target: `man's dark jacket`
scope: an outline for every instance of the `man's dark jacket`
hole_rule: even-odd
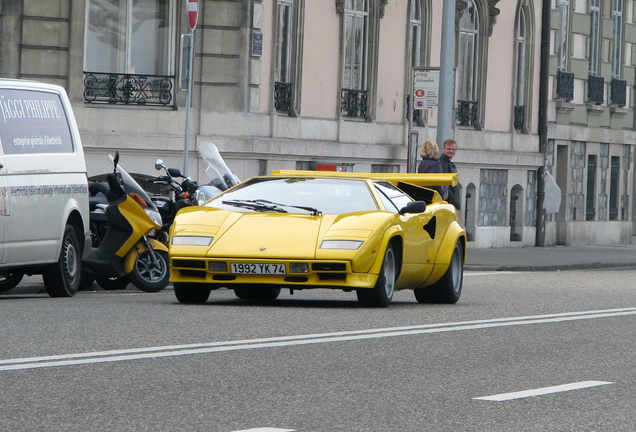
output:
[[[460,203],[460,199],[459,186],[448,186],[448,197],[446,201],[454,205],[458,210],[461,208]],[[440,162],[442,167],[442,172],[447,173],[457,173],[457,169],[453,162],[443,153],[440,158]]]

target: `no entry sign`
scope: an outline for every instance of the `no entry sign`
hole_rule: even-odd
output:
[[[187,5],[188,18],[190,30],[193,31],[195,28],[197,24],[198,16],[198,0],[188,0]]]

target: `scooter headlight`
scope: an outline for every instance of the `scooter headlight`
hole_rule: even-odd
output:
[[[197,189],[194,194],[194,201],[197,205],[201,205],[202,204],[208,199],[203,191]]]
[[[162,225],[162,220],[161,215],[157,211],[149,209],[144,209],[147,214],[155,224],[161,227]]]

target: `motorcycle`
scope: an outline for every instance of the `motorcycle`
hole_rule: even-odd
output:
[[[114,166],[113,173],[107,174],[107,184],[92,181],[88,188],[91,193],[91,232],[93,236],[93,247],[88,257],[82,261],[82,275],[80,283],[81,288],[85,288],[95,281],[105,289],[121,289],[132,283],[141,290],[147,292],[159,292],[169,284],[168,248],[158,241],[147,236],[153,231],[160,229],[162,225],[161,217],[157,208],[145,191],[138,184],[119,164],[119,151],[114,156],[108,155]]]
[[[156,170],[164,170],[167,175],[157,177],[152,183],[167,186],[172,196],[154,195],[150,198],[156,206],[162,218],[162,225],[161,229],[154,232],[153,237],[165,245],[168,246],[169,230],[178,210],[184,207],[201,204],[195,198],[198,187],[198,183],[183,175],[178,168],[167,168],[164,164],[162,159],[156,159],[155,166]],[[181,184],[174,178],[183,178]]]

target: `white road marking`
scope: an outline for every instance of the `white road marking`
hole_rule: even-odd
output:
[[[576,390],[609,384],[613,384],[612,382],[596,381],[585,381],[575,383],[559,385],[550,387],[507,393],[490,396],[473,398],[477,400],[494,401],[506,401],[516,399],[532,397],[542,395]]]
[[[402,327],[371,329],[343,332],[297,335],[278,337],[216,342],[127,349],[97,352],[67,354],[48,356],[0,360],[0,371],[16,370],[122,361],[208,353],[291,346],[382,338],[388,337],[416,335],[523,325],[543,324],[612,317],[636,315],[636,308],[613,309],[553,314],[458,322]]]
[[[237,431],[233,431],[236,432],[297,432],[294,430],[289,429],[269,428],[256,428],[254,429],[249,429]]]

